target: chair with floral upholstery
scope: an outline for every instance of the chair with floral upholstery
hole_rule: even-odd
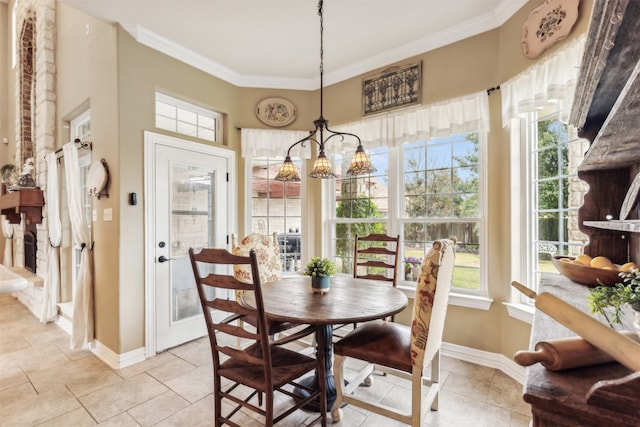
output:
[[[449,292],[451,286],[455,254],[455,240],[444,239],[435,241],[423,261],[416,288],[411,326],[385,321],[368,322],[359,326],[345,337],[334,344],[335,365],[334,370],[337,396],[332,409],[333,422],[339,421],[343,416],[341,406],[345,403],[350,404],[417,427],[421,425],[422,414],[421,407],[428,406],[432,410],[437,410],[439,386],[440,351]],[[374,367],[390,374],[406,378],[410,373],[412,394],[410,412],[404,412],[392,407],[373,402],[370,396],[359,397],[355,392],[360,383],[373,371]],[[367,367],[353,378],[348,379],[348,387],[344,384],[344,361],[348,357],[367,362]],[[422,401],[422,390],[423,380],[430,388]],[[430,377],[425,375],[430,366]]]
[[[239,256],[248,257],[251,250],[255,251],[258,263],[260,282],[264,284],[276,281],[282,279],[282,268],[280,258],[280,251],[276,232],[271,236],[257,233],[253,233],[245,237],[236,245],[235,238],[232,234],[232,254]],[[253,283],[251,268],[250,264],[239,264],[234,266],[234,277],[238,280],[244,283]],[[279,322],[267,320],[269,328],[268,335],[273,337],[275,334],[300,325],[287,322]],[[239,302],[242,295],[241,291],[236,291],[236,300]]]

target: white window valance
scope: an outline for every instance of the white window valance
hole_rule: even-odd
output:
[[[366,148],[375,148],[383,146],[399,146],[406,142],[470,132],[489,130],[489,116],[488,95],[485,91],[433,104],[420,106],[379,115],[358,121],[337,126],[333,130],[352,133],[358,135]],[[357,142],[352,138],[347,137],[342,143],[328,144],[326,148],[327,154],[343,153],[355,150]]]
[[[560,103],[560,111],[564,111],[566,116],[573,101],[576,82],[583,52],[585,37],[583,36],[569,42],[565,46],[544,60],[537,63],[506,82],[500,85],[502,108],[502,124],[505,128],[513,117],[518,119],[520,115],[534,111],[552,101]],[[567,117],[561,117],[561,120],[566,121]]]
[[[241,131],[241,156],[247,158],[269,157],[276,158],[284,158],[289,147],[294,143],[309,135],[309,132],[305,131],[265,129],[243,129]],[[311,158],[311,148],[312,142],[307,142],[303,148],[301,143],[291,150],[291,157],[296,158],[307,159]]]

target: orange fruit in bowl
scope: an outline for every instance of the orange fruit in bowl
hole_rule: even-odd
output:
[[[571,264],[579,265],[583,266],[587,266],[589,265],[582,262],[582,261],[578,259],[573,259],[575,260],[571,261]]]
[[[601,268],[605,270],[618,271],[618,268],[614,265],[610,265],[612,266],[606,266]]]
[[[586,254],[579,254],[574,261],[574,263],[580,264],[582,265],[589,266],[592,260],[592,257]]]
[[[560,262],[570,263],[573,261],[569,258],[560,258],[560,260],[559,258]]]
[[[613,262],[612,264],[611,260],[606,257],[602,256],[596,256],[591,260],[589,266],[597,268],[614,267]]]
[[[629,272],[635,269],[636,269],[637,271],[638,267],[634,262],[629,262],[620,266],[619,270],[623,272]]]

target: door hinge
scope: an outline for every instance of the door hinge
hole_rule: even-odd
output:
[[[230,180],[229,174],[227,171],[226,176],[226,181],[229,182]]]

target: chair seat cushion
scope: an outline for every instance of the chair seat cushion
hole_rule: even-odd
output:
[[[386,321],[372,321],[361,325],[334,344],[334,354],[349,357],[408,372],[412,372],[410,349],[410,342],[411,332],[408,326]]]
[[[316,360],[301,353],[277,346],[271,346],[271,359],[272,363],[271,376],[274,387],[280,387],[308,372],[316,366]],[[265,377],[264,365],[256,365],[236,359],[228,359],[220,365],[219,374],[224,377],[236,382],[246,385],[262,392],[266,392],[267,384]],[[244,350],[249,354],[255,357],[260,357],[260,347],[254,344]]]

